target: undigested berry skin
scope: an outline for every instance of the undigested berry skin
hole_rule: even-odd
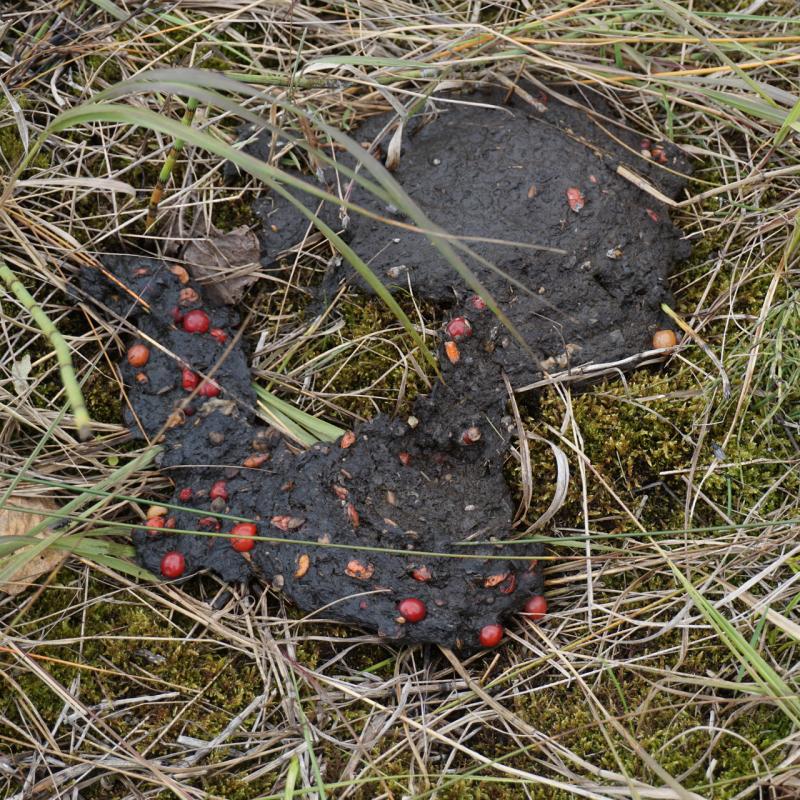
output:
[[[253,538],[256,536],[257,530],[256,525],[252,523],[238,523],[231,530],[232,537],[231,542],[233,549],[239,552],[247,552],[253,549],[255,542]]]
[[[163,556],[160,567],[163,577],[170,579],[175,579],[181,577],[185,570],[185,559],[183,554],[178,551],[170,551]]]
[[[197,388],[199,381],[199,376],[188,368],[184,367],[182,370],[182,388],[186,391],[190,392]]]
[[[131,346],[127,352],[127,359],[129,364],[135,368],[142,368],[148,363],[150,352],[149,348],[145,344],[138,343]]]
[[[446,330],[448,335],[452,340],[457,342],[467,338],[472,335],[472,327],[469,321],[466,317],[454,317],[448,324]]]
[[[211,337],[215,339],[219,344],[224,344],[227,340],[228,337],[226,332],[220,328],[211,328],[209,332]]]
[[[201,309],[196,309],[186,313],[183,317],[182,322],[183,329],[188,333],[199,334],[205,333],[209,330],[210,320],[207,313]]]
[[[221,390],[218,384],[211,380],[206,381],[204,380],[201,384],[199,390],[199,394],[204,397],[215,397],[220,394]]]
[[[502,641],[504,634],[504,627],[498,624],[490,624],[481,628],[479,635],[479,642],[482,647],[490,648],[496,646]]]
[[[179,496],[179,500],[184,503],[188,502],[192,499],[193,493],[192,488],[186,487],[180,490]]]
[[[220,498],[223,500],[227,501],[229,497],[226,481],[220,479],[213,484],[209,492],[209,498],[213,500]]]
[[[464,445],[471,445],[477,443],[481,437],[481,430],[476,426],[471,426],[463,431],[461,438]]]
[[[424,602],[416,598],[407,598],[400,601],[397,607],[400,614],[406,622],[415,623],[422,621],[427,615],[427,609]]]
[[[528,618],[535,621],[541,620],[545,617],[547,610],[547,603],[546,598],[542,595],[533,595],[526,603],[523,610],[523,614]]]

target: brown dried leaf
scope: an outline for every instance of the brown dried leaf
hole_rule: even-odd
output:
[[[0,536],[25,536],[30,529],[43,521],[49,512],[56,510],[56,505],[43,498],[31,498],[20,495],[12,495],[8,502],[10,506],[29,508],[30,512],[5,509],[0,509]],[[0,584],[0,591],[15,596],[29,587],[31,583],[41,576],[49,573],[65,559],[65,552],[47,549],[38,555],[19,569],[8,583]],[[39,539],[47,534],[41,533]]]
[[[260,249],[258,237],[244,225],[224,233],[213,227],[209,238],[190,242],[183,251],[183,258],[193,278],[203,284],[210,299],[218,303],[233,304],[239,300],[247,287],[257,280],[260,267]]]

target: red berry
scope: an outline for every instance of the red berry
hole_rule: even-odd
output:
[[[161,563],[161,572],[164,577],[172,579],[181,577],[185,570],[185,559],[183,554],[178,551],[170,551],[163,556]]]
[[[146,528],[163,528],[165,524],[165,520],[163,516],[155,516],[147,519],[146,524]]]
[[[479,635],[479,642],[482,647],[495,647],[502,641],[504,634],[504,627],[498,624],[490,624],[481,628]]]
[[[474,295],[469,298],[468,303],[474,310],[478,311],[482,311],[486,309],[487,305],[485,301],[479,295]]]
[[[183,316],[184,316],[182,311],[179,307],[175,306],[171,312],[172,318],[175,325],[179,325],[183,320]]]
[[[231,540],[232,548],[238,552],[246,552],[252,550],[255,544],[252,537],[256,536],[257,530],[256,525],[252,523],[238,523],[232,528],[231,533],[235,536]]]
[[[400,614],[407,622],[414,623],[422,621],[427,616],[427,611],[425,603],[416,598],[406,598],[399,602],[397,607]]]
[[[209,498],[213,500],[220,498],[227,501],[229,497],[226,481],[220,480],[213,484],[209,492]]]
[[[130,365],[136,368],[140,368],[145,366],[149,360],[150,350],[145,344],[134,344],[127,350],[127,360]]]
[[[184,367],[182,370],[182,388],[185,390],[190,392],[197,388],[199,381],[199,376],[188,368]]]
[[[199,393],[201,396],[208,397],[215,397],[219,395],[221,391],[217,383],[212,380],[206,381],[204,380],[200,386]]]
[[[192,417],[196,412],[195,408],[192,406],[188,406],[183,409],[183,411],[186,417]]]
[[[185,314],[182,320],[183,329],[187,332],[195,334],[202,334],[208,331],[210,324],[210,320],[206,312],[201,309],[195,309]]]
[[[220,328],[211,328],[210,332],[210,336],[216,340],[220,344],[224,344],[228,338],[226,332]]]
[[[472,335],[472,327],[468,319],[464,317],[454,317],[448,324],[446,330],[452,340],[457,341],[467,338]]]
[[[526,603],[523,610],[524,614],[531,619],[537,621],[542,619],[546,615],[547,609],[547,601],[543,595],[533,595]]]
[[[179,500],[182,502],[187,502],[192,499],[193,493],[192,489],[188,487],[181,489],[179,496]]]

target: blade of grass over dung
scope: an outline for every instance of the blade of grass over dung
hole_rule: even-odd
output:
[[[428,218],[383,165],[342,131],[317,117],[279,98],[270,99],[296,116],[304,118],[347,151],[361,165],[367,169],[380,186],[366,181],[356,172],[351,171],[303,139],[297,139],[296,144],[309,151],[312,156],[349,175],[377,197],[393,205],[409,217],[466,283],[479,295],[484,298],[492,311],[526,351],[534,358],[534,353],[491,294],[464,262],[444,236],[445,232]],[[171,70],[153,70],[129,81],[123,81],[95,98],[96,100],[111,99],[132,91],[151,90],[170,91],[195,97],[209,105],[216,105],[239,115],[257,125],[276,130],[268,120],[252,114],[235,102],[203,87],[212,87],[259,97],[259,92],[219,74],[186,68]],[[320,198],[363,214],[372,215],[367,210],[319,190],[302,181],[292,181],[287,173],[273,169],[272,178]],[[376,284],[383,285],[362,260],[357,264],[349,262],[368,282],[371,288],[386,302],[386,294],[376,288]],[[421,342],[402,312],[392,306],[393,311],[419,347]],[[421,351],[434,369],[438,367],[426,347],[420,346]],[[261,177],[229,155],[228,159],[240,165],[256,177]],[[330,239],[330,235],[325,232],[315,216],[315,225]]]
[[[66,129],[75,125],[104,120],[144,126],[185,140],[227,158],[263,181],[286,199],[319,228],[335,248],[368,283],[373,290],[391,310],[417,345],[420,351],[434,369],[438,369],[438,361],[398,303],[365,262],[328,226],[283,187],[285,183],[320,198],[339,203],[337,198],[301,180],[274,168],[248,154],[239,151],[202,132],[184,126],[147,110],[112,104],[94,105],[90,104],[74,111],[65,112],[52,123],[31,151],[35,153],[50,133]],[[357,206],[348,204],[352,208],[359,210]]]
[[[329,442],[337,441],[344,434],[345,430],[301,410],[291,403],[284,401],[268,390],[258,385],[254,385],[253,387],[261,403],[274,413],[278,413],[295,423],[307,433],[313,437],[313,443],[322,441]]]

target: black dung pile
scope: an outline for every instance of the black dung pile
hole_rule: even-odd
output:
[[[589,361],[614,361],[647,348],[654,329],[663,325],[659,305],[670,297],[665,281],[670,267],[689,252],[662,204],[619,174],[632,168],[664,194],[676,196],[687,168],[674,149],[616,129],[543,94],[507,106],[501,93],[488,91],[460,98],[470,105],[442,105],[436,118],[420,117],[407,122],[396,178],[433,221],[453,234],[492,240],[467,242],[477,254],[502,268],[504,276],[475,260],[469,264],[528,343],[522,348],[423,236],[352,214],[344,236],[392,289],[412,286],[416,295],[447,309],[448,324],[441,338],[440,357],[443,379],[427,397],[418,399],[408,421],[379,416],[337,441],[299,452],[256,420],[247,356],[236,337],[237,312],[206,299],[184,270],[153,259],[122,256],[106,259],[107,268],[152,306],[146,314],[96,271],[84,273],[84,288],[135,323],[164,349],[151,347],[146,365],[122,364],[131,429],[162,441],[161,468],[176,482],[172,502],[188,509],[160,516],[133,535],[142,564],[173,579],[207,568],[229,582],[256,578],[281,590],[303,610],[368,628],[391,640],[438,643],[467,651],[498,641],[503,619],[542,591],[541,547],[509,543],[514,506],[502,472],[511,437],[503,373],[518,386],[550,371]],[[264,221],[262,240],[265,264],[299,241],[307,224],[286,202],[268,198],[256,206]],[[410,221],[355,186],[351,199],[382,215]],[[331,267],[326,287],[344,278],[368,289],[344,263]],[[366,122],[357,139],[370,143],[391,118],[381,117]],[[340,228],[340,208],[322,207],[321,217]],[[257,154],[266,142],[260,138],[248,148]],[[509,245],[509,241],[543,246],[546,250]],[[234,515],[239,521],[222,520],[213,514]]]

